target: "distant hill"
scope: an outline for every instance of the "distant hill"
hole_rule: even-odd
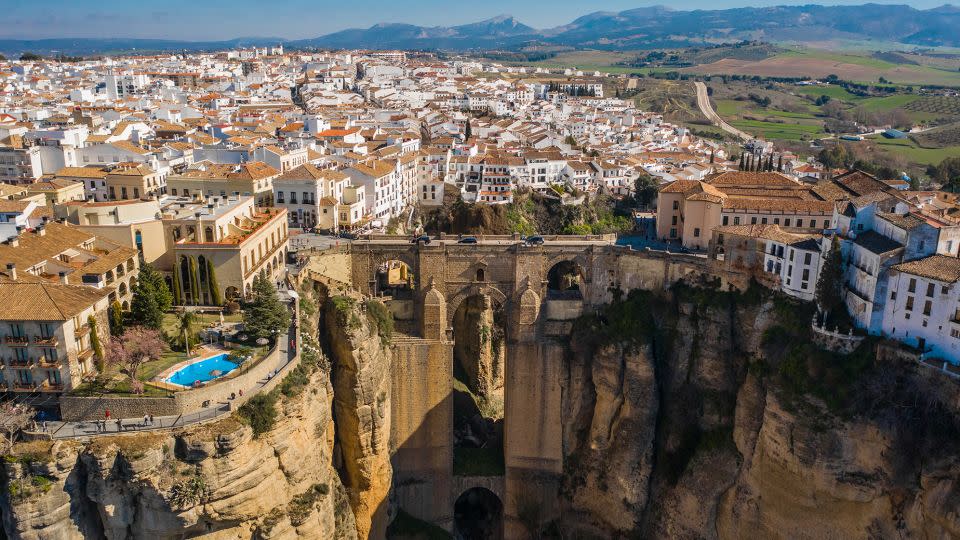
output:
[[[948,5],[922,11],[907,5],[866,4],[855,6],[825,6],[815,5],[756,7],[686,11],[657,6],[614,12],[599,11],[582,16],[568,24],[548,29],[535,29],[506,14],[466,25],[427,27],[410,24],[382,23],[363,29],[348,29],[314,38],[282,42],[289,47],[431,49],[461,50],[478,49],[518,49],[532,44],[613,50],[676,47],[738,41],[797,42],[822,42],[826,40],[895,41],[922,46],[943,46],[960,47],[960,8]],[[0,51],[10,53],[29,51],[48,54],[53,51],[74,55],[124,51],[205,50],[279,43],[277,38],[246,38],[223,41],[196,42],[116,38],[109,39],[0,40]]]

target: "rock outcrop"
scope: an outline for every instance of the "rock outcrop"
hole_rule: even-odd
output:
[[[4,489],[9,510],[2,513],[8,537],[25,539],[138,538],[177,539],[186,535],[220,539],[261,538],[330,538],[347,540],[356,538],[356,531],[345,491],[332,465],[332,422],[330,414],[330,389],[325,371],[317,371],[310,380],[309,389],[290,399],[281,399],[279,419],[271,430],[255,439],[252,428],[232,417],[170,433],[156,434],[144,433],[98,438],[90,443],[37,441],[21,445],[14,460],[8,460],[4,468]]]
[[[337,296],[326,302],[324,308],[324,343],[329,352],[333,365],[331,377],[334,390],[333,412],[336,424],[336,447],[341,457],[339,464],[342,479],[348,490],[360,538],[383,538],[389,521],[389,496],[392,478],[389,447],[391,408],[390,398],[391,384],[391,354],[383,328],[368,311],[372,308],[359,297]]]

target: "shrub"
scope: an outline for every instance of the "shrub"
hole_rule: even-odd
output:
[[[384,346],[388,345],[393,333],[394,325],[393,315],[385,305],[378,300],[368,300],[365,304],[367,316],[373,328],[380,337]]]
[[[198,504],[204,500],[208,492],[205,482],[202,476],[198,474],[194,474],[193,476],[187,479],[179,481],[172,486],[169,498],[171,503],[175,508],[184,509]]]
[[[269,432],[275,424],[277,419],[277,412],[276,407],[278,396],[274,390],[268,393],[262,393],[255,396],[239,408],[238,413],[241,417],[247,420],[253,430],[254,437],[258,437],[265,433]]]

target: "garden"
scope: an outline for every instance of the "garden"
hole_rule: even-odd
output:
[[[173,306],[173,297],[162,275],[147,264],[141,270],[129,312],[124,312],[116,302],[110,309],[110,336],[95,336],[94,350],[98,363],[98,371],[70,393],[75,396],[127,396],[168,397],[174,392],[212,380],[242,374],[266,357],[278,337],[290,324],[289,310],[280,300],[272,283],[264,277],[258,277],[254,283],[252,299],[242,306],[232,303],[223,307]],[[225,372],[176,385],[166,381],[171,374],[184,369],[193,359],[214,359],[219,356]]]

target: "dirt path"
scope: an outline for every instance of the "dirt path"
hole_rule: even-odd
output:
[[[723,120],[714,110],[710,102],[706,86],[703,82],[695,82],[697,94],[697,104],[703,114],[715,125],[738,138],[745,140],[751,140],[755,138],[754,136],[735,128]]]

